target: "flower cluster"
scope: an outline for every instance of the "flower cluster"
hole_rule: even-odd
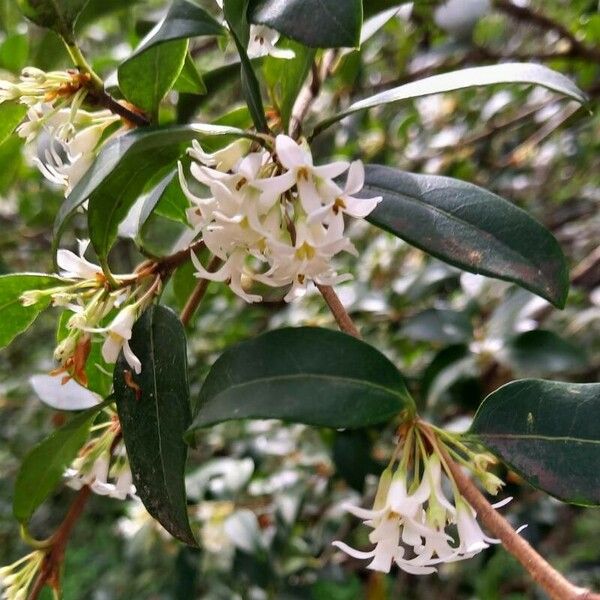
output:
[[[260,301],[262,296],[245,292],[244,285],[252,281],[279,288],[291,286],[284,300],[289,301],[304,291],[310,281],[324,285],[334,285],[352,277],[348,274],[338,274],[330,264],[334,256],[343,251],[356,254],[354,246],[344,234],[344,217],[365,218],[382,198],[361,199],[354,196],[363,188],[364,170],[361,162],[339,161],[316,167],[309,148],[285,135],[277,135],[273,152],[264,150],[249,151],[248,141],[239,141],[214,154],[206,154],[196,141],[188,153],[193,158],[191,173],[196,181],[208,187],[212,195],[208,197],[197,196],[188,184],[180,167],[180,183],[192,206],[188,211],[188,219],[196,234],[200,234],[208,249],[225,263],[215,272],[208,272],[196,257],[192,257],[199,277],[217,281],[227,281],[234,292],[248,302]],[[345,186],[341,187],[333,180],[348,170]]]
[[[28,591],[35,577],[43,563],[46,553],[40,550],[36,550],[23,557],[10,565],[0,568],[0,586],[1,598],[4,600],[26,600]]]
[[[70,488],[78,490],[85,486],[89,486],[92,491],[97,494],[123,500],[128,497],[135,498],[135,487],[132,482],[132,476],[123,445],[119,440],[120,428],[116,415],[112,415],[109,420],[95,427],[95,431],[103,431],[100,435],[93,437],[82,449],[70,468],[67,469],[64,475]]]
[[[396,469],[391,465],[382,473],[372,509],[366,509],[348,504],[343,505],[347,511],[363,520],[372,530],[368,538],[375,546],[371,551],[362,551],[355,549],[340,541],[333,541],[334,545],[354,558],[371,560],[367,568],[388,573],[394,563],[402,570],[412,574],[428,574],[436,571],[436,565],[470,558],[500,540],[489,538],[481,529],[476,518],[476,512],[459,492],[449,471],[443,466],[437,453],[427,454],[417,431],[414,435],[416,442],[414,468],[408,469],[411,446],[405,443],[402,461]],[[502,482],[491,473],[488,478],[484,478],[490,490],[497,492]],[[445,493],[443,485],[448,482],[453,494],[453,502]],[[447,533],[447,527],[456,526],[457,540]],[[473,465],[473,470],[478,476],[482,465]],[[498,507],[510,502],[509,498],[493,506]]]
[[[0,81],[0,102],[15,101],[28,106],[27,118],[17,129],[17,133],[29,143],[37,139],[37,147],[32,159],[46,179],[65,188],[66,194],[81,179],[92,163],[99,145],[111,137],[118,134],[116,129],[107,135],[107,130],[119,121],[119,117],[106,110],[90,112],[81,109],[85,99],[90,76],[76,70],[45,72],[36,68],[28,67],[23,70],[19,82]]]
[[[79,255],[63,248],[57,252],[57,262],[60,269],[59,275],[66,280],[65,284],[42,290],[30,290],[21,296],[22,305],[32,305],[49,298],[53,305],[63,307],[73,313],[66,322],[67,333],[60,341],[55,350],[54,357],[61,365],[53,374],[66,373],[63,383],[72,378],[83,386],[87,386],[86,364],[91,348],[92,334],[101,334],[104,338],[101,357],[108,363],[115,363],[121,351],[131,368],[137,373],[141,373],[141,364],[129,345],[133,326],[138,317],[151,302],[160,286],[160,279],[156,278],[149,287],[143,283],[139,273],[114,276],[119,288],[113,291],[108,287],[102,269],[83,257],[89,242],[83,240],[79,245]],[[112,316],[109,324],[101,325],[105,320]]]

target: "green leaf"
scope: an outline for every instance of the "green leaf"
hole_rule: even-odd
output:
[[[16,127],[21,123],[27,112],[27,106],[12,101],[0,104],[0,145],[4,143],[13,133]]]
[[[244,48],[247,47],[249,39],[249,24],[247,18],[247,14],[248,0],[223,0],[223,12],[230,29],[237,37]]]
[[[151,48],[166,42],[206,36],[217,36],[226,34],[226,29],[203,9],[189,0],[175,0],[163,20],[154,27],[134,52],[125,62],[133,59]]]
[[[515,381],[500,388],[486,398],[476,414],[470,430],[488,449],[499,457],[534,486],[566,502],[584,505],[600,505],[600,481],[598,473],[600,458],[600,384],[575,384],[531,379]]]
[[[341,119],[353,113],[370,108],[395,102],[424,96],[467,88],[498,84],[534,84],[539,85],[583,103],[587,101],[586,95],[567,77],[542,65],[531,63],[505,63],[494,65],[468,68],[432,76],[390,89],[354,103],[345,110],[317,124],[313,133],[313,137]]]
[[[469,341],[473,334],[473,330],[468,316],[464,313],[451,310],[434,309],[432,308],[424,311],[410,318],[402,328],[401,333],[405,336],[416,341],[435,342],[450,344],[454,344]]]
[[[121,353],[114,374],[114,390],[125,443],[137,492],[149,513],[163,525],[173,536],[190,545],[197,545],[188,520],[184,475],[187,451],[183,436],[191,421],[187,369],[186,344],[183,326],[177,317],[170,309],[160,306],[151,306],[134,325],[130,346],[143,365],[141,373],[132,377],[139,389],[139,398],[127,382],[124,373],[131,370]]]
[[[141,227],[153,212],[168,219],[182,223],[187,225],[187,221],[186,210],[189,206],[189,202],[182,191],[177,174],[177,171],[173,171],[163,178],[157,185],[148,195],[141,212],[139,222]]]
[[[335,428],[357,428],[386,421],[404,410],[414,412],[414,404],[397,369],[384,355],[364,342],[343,333],[320,328],[300,327],[272,331],[228,349],[214,364],[201,390],[193,425],[188,434],[220,422],[235,419],[277,419]]]
[[[119,86],[125,97],[136,106],[154,116],[161,101],[177,80],[184,65],[188,44],[188,40],[176,40],[174,41],[154,45],[124,62],[118,67],[118,76]]]
[[[418,175],[378,165],[367,165],[365,183],[362,193],[367,197],[382,195],[384,199],[367,218],[369,222],[388,231],[438,258],[468,271],[514,282],[548,300],[561,309],[565,304],[569,283],[566,261],[558,243],[550,232],[521,209],[498,196],[475,185],[446,177],[430,175]]]
[[[275,58],[271,56],[267,56],[264,62],[263,69],[265,80],[270,91],[271,97],[280,114],[283,128],[287,129],[294,103],[312,66],[316,51],[291,40],[283,40],[279,47],[293,50],[296,56],[292,59],[284,60]]]
[[[180,73],[178,78],[174,85],[173,89],[182,93],[203,95],[207,93],[207,89],[201,74],[188,50],[183,68]]]
[[[65,470],[77,456],[79,451],[88,438],[90,427],[105,404],[101,404],[81,413],[74,417],[31,450],[24,459],[16,480],[13,501],[13,514],[19,522],[26,523],[37,509],[60,483]]]
[[[586,356],[582,349],[550,331],[536,330],[523,333],[511,339],[507,346],[507,361],[521,373],[527,375],[538,375],[579,371],[586,368],[587,364]]]
[[[49,297],[31,306],[23,306],[20,299],[23,293],[30,290],[43,290],[61,284],[62,280],[56,277],[42,274],[20,273],[0,276],[0,348],[3,348],[12,342],[15,337],[29,328],[39,314],[48,306],[50,301]]]
[[[24,15],[38,25],[42,27],[50,29],[56,32],[60,35],[69,43],[74,42],[74,26],[79,16],[86,6],[89,0],[18,0],[18,4]]]
[[[251,23],[266,25],[301,43],[311,47],[329,48],[334,47],[355,47],[359,45],[363,11],[361,0],[297,0],[249,0],[249,19]]]

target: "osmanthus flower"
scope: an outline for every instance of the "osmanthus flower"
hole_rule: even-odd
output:
[[[29,588],[42,565],[45,558],[46,554],[43,550],[35,550],[10,565],[6,566],[0,568],[0,591],[2,600],[26,600]]]
[[[372,211],[381,198],[361,199],[353,197],[364,184],[364,171],[360,162],[339,161],[315,167],[309,147],[284,135],[278,135],[271,150],[251,149],[247,141],[237,142],[213,154],[205,153],[197,143],[188,152],[194,160],[190,169],[192,177],[210,190],[211,196],[202,197],[193,192],[185,177],[181,165],[179,171],[182,189],[192,205],[187,214],[194,234],[201,236],[208,249],[224,263],[216,272],[210,272],[193,256],[198,277],[216,281],[227,281],[233,291],[247,302],[259,301],[262,297],[247,292],[243,286],[253,280],[269,286],[282,288],[292,286],[284,300],[289,301],[303,293],[310,282],[326,285],[333,285],[351,278],[349,274],[337,272],[332,264],[333,258],[341,252],[356,254],[356,250],[345,234],[344,215],[361,217]],[[345,187],[341,189],[333,180],[350,168]]]
[[[364,524],[372,529],[368,539],[375,545],[371,550],[358,550],[341,541],[333,541],[334,545],[354,558],[370,560],[367,568],[388,573],[394,563],[405,572],[416,574],[427,574],[435,572],[438,564],[467,559],[500,541],[486,535],[478,524],[475,511],[458,490],[449,472],[442,463],[436,451],[427,451],[416,430],[412,438],[408,437],[403,449],[402,459],[397,469],[391,464],[381,475],[373,508],[367,509],[345,504],[346,511],[364,520]],[[444,490],[444,482],[449,483],[453,493],[453,502],[448,498]],[[447,529],[452,525],[457,527],[458,539],[454,538]],[[511,500],[509,498],[493,506],[498,508]],[[409,469],[410,456],[418,456]]]

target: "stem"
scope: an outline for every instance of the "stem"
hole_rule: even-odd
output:
[[[345,332],[355,337],[360,339],[361,335],[356,326],[344,307],[336,293],[332,287],[319,284],[316,285],[329,307],[340,329]]]
[[[187,326],[205,294],[211,280],[205,279],[200,279],[195,288],[190,295],[180,315],[180,319],[184,326]],[[221,263],[221,259],[217,257],[213,257],[213,258],[209,265],[207,270],[211,272],[217,269]]]
[[[88,74],[90,76],[93,90],[104,91],[104,85],[102,80],[95,72],[79,48],[75,43],[71,43],[65,42],[67,50],[73,62],[80,72]]]
[[[83,511],[91,494],[91,490],[88,486],[84,486],[78,493],[60,527],[52,537],[52,548],[48,553],[45,559],[39,574],[28,596],[28,600],[37,600],[40,594],[47,583],[51,585],[54,590],[58,588],[60,575],[59,570],[62,563],[70,535],[75,525]]]
[[[494,536],[500,539],[506,550],[514,556],[529,573],[534,580],[545,590],[552,600],[600,600],[600,595],[572,584],[531,547],[529,543],[516,532],[505,518],[495,510],[471,480],[449,454],[443,444],[435,443],[436,447],[444,462],[450,470],[452,477],[461,494],[475,510],[480,520]],[[428,434],[428,438],[435,440],[435,434],[426,426],[421,429]]]

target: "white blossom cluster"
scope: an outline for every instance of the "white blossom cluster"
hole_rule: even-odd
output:
[[[362,551],[355,549],[340,541],[334,541],[334,545],[354,558],[371,560],[367,568],[388,573],[394,563],[402,570],[412,574],[429,574],[436,571],[436,565],[470,558],[500,540],[489,538],[480,528],[474,510],[453,484],[454,504],[447,498],[443,488],[442,467],[437,453],[426,457],[421,480],[409,480],[407,469],[402,464],[395,472],[389,466],[381,476],[373,508],[369,510],[348,504],[343,505],[347,511],[363,520],[372,530],[368,538],[375,546],[371,551]],[[446,530],[449,525],[456,525],[458,540],[449,535]],[[510,502],[508,498],[493,507],[498,507]]]
[[[42,565],[46,555],[44,551],[40,550],[35,550],[11,564],[0,568],[0,591],[2,600],[26,600],[28,591],[34,579]]]
[[[192,256],[199,277],[215,281],[228,281],[233,292],[248,302],[260,301],[262,296],[248,292],[243,288],[253,281],[277,288],[292,286],[284,298],[288,301],[303,293],[310,281],[324,285],[333,285],[351,278],[350,274],[339,274],[333,269],[332,258],[343,251],[356,254],[354,246],[345,234],[345,217],[365,218],[382,199],[378,197],[366,199],[354,197],[364,185],[364,169],[361,162],[338,161],[315,167],[309,147],[285,135],[277,135],[273,152],[265,150],[249,151],[248,141],[239,141],[213,154],[207,154],[196,141],[188,153],[192,156],[191,174],[195,180],[209,188],[211,197],[202,197],[193,192],[180,167],[180,183],[192,206],[188,211],[188,219],[196,234],[200,234],[207,248],[224,263],[216,272],[208,272],[196,257]],[[343,188],[334,180],[347,170],[347,179]]]
[[[106,134],[110,126],[119,122],[121,118],[107,110],[89,112],[81,108],[87,94],[86,76],[75,70],[46,72],[33,67],[28,67],[23,70],[18,82],[0,81],[0,102],[13,101],[26,105],[28,109],[26,119],[17,129],[17,134],[29,143],[36,141],[37,145],[31,158],[45,177],[52,182],[63,187],[67,195],[90,167],[101,144],[122,131],[118,128]]]

